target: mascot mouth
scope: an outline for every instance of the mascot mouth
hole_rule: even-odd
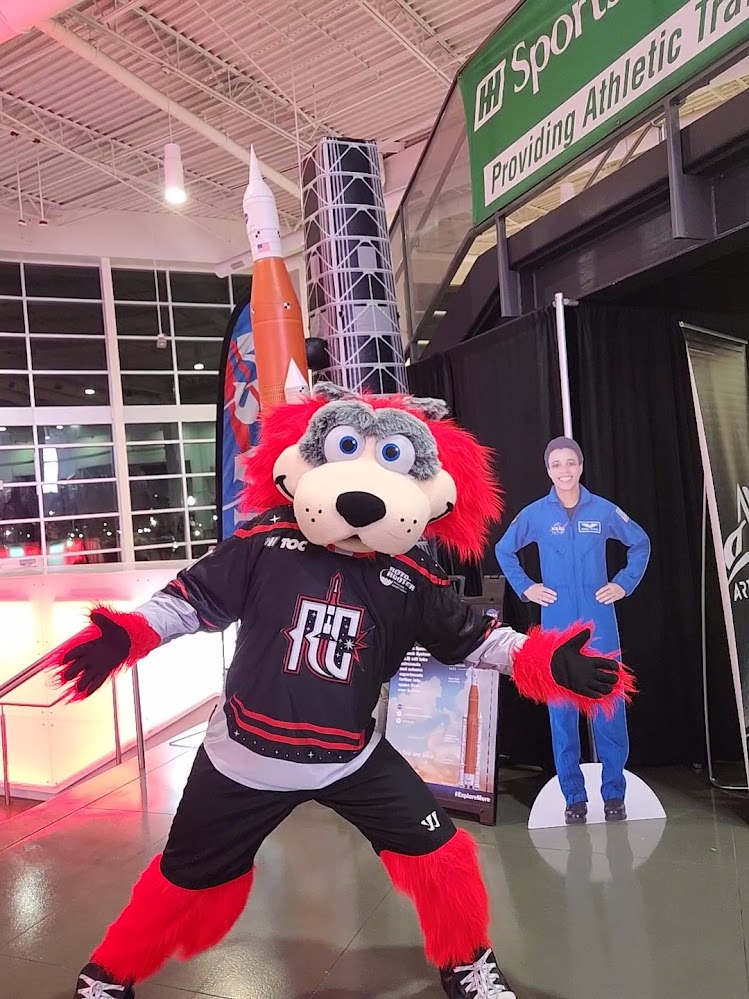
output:
[[[454,509],[454,503],[448,501],[445,510],[440,514],[430,519],[429,522],[431,524],[441,520],[450,514]]]
[[[293,500],[294,498],[292,493],[286,488],[285,483],[286,479],[286,475],[280,475],[275,478],[274,482],[277,488],[286,495],[289,499]]]

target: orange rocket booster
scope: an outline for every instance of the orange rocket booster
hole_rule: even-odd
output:
[[[251,318],[261,409],[291,401],[309,392],[309,381],[302,313],[282,253],[278,214],[273,194],[262,176],[257,159],[252,149],[249,183],[244,196],[243,209],[254,263],[251,296]]]
[[[476,787],[478,783],[478,764],[480,729],[479,690],[474,670],[470,668],[469,673],[470,682],[466,715],[464,716],[463,735],[461,784],[465,787]]]

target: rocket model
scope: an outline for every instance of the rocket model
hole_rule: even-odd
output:
[[[262,176],[257,159],[252,149],[248,184],[243,201],[244,216],[254,264],[250,307],[261,408],[292,401],[309,392],[309,381],[302,313],[282,253],[279,220],[274,195]]]
[[[460,773],[460,785],[465,788],[477,788],[479,784],[479,751],[481,735],[481,717],[479,709],[479,690],[475,671],[472,667],[468,669],[469,690],[467,708],[463,721]]]

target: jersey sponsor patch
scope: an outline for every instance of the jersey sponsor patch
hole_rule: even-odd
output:
[[[616,514],[626,523],[628,523],[630,518],[619,508],[617,506],[616,510]]]
[[[383,568],[380,572],[379,578],[382,585],[388,587],[393,587],[400,592],[404,593],[409,592],[414,592],[416,588],[410,576],[405,572],[392,565],[386,568]]]
[[[581,521],[578,522],[578,531],[582,534],[602,534],[602,526],[600,521]]]

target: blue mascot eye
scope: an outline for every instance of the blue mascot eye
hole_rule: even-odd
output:
[[[355,428],[349,425],[334,427],[326,436],[324,442],[324,456],[326,462],[358,461],[364,447],[364,438]]]
[[[389,471],[405,475],[409,474],[414,466],[416,459],[414,444],[409,438],[402,434],[394,434],[387,439],[379,441],[375,453],[375,457],[378,463]]]
[[[344,436],[339,443],[339,447],[342,453],[348,456],[353,454],[357,451],[359,444],[356,438],[352,436]]]

